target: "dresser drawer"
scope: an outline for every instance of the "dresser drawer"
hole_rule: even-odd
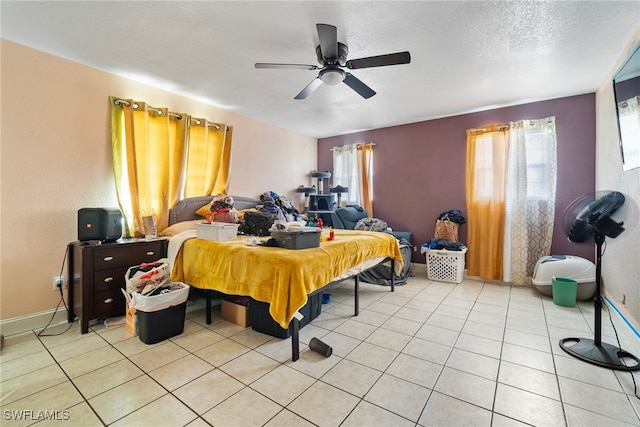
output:
[[[95,318],[102,317],[113,317],[121,315],[124,315],[126,302],[124,296],[119,288],[107,291],[94,293],[93,302],[93,313]]]
[[[100,292],[115,289],[124,288],[126,283],[125,279],[125,275],[129,267],[120,267],[116,268],[96,271],[94,274],[94,285],[93,283],[94,292]]]
[[[96,248],[94,251],[94,270],[112,269],[118,267],[129,267],[143,263],[156,261],[162,257],[162,242],[159,241],[137,244],[105,246],[104,248]]]

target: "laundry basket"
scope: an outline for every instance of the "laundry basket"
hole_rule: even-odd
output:
[[[465,263],[465,256],[467,249],[465,248],[460,251],[444,250],[433,249],[422,247],[422,253],[426,256],[427,276],[431,280],[454,283],[461,283],[463,279]]]

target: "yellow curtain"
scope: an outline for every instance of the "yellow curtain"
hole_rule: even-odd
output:
[[[361,199],[360,202],[361,206],[367,211],[370,217],[374,218],[373,209],[373,184],[372,180],[373,166],[373,143],[365,143],[357,146],[358,180]]]
[[[207,121],[209,120],[191,118],[189,129],[189,143],[184,195],[188,197],[226,193],[228,183],[231,143],[231,132],[227,126]]]
[[[494,125],[483,129],[473,129],[467,131],[466,178],[466,195],[468,234],[466,265],[468,275],[475,276],[490,280],[502,280],[503,249],[505,217],[505,177],[507,160],[508,138],[508,126]]]
[[[212,194],[227,194],[229,183],[231,157],[231,153],[233,130],[233,126],[226,126],[226,129],[220,167],[217,176]]]
[[[183,196],[187,197],[226,193],[228,187],[231,153],[232,127],[194,118],[186,114],[169,112],[166,108],[156,108],[139,101],[110,97],[112,128],[112,145],[115,183],[118,200],[125,219],[125,237],[143,236],[145,233],[142,216],[156,215],[157,231],[161,231],[168,226],[168,212]]]
[[[112,113],[112,146],[114,162],[114,171],[118,200],[125,217],[125,233],[127,237],[144,236],[143,216],[156,215],[158,231],[166,228],[168,221],[168,209],[180,200],[182,172],[186,151],[186,115],[170,113],[166,108],[154,108],[145,103],[131,100],[121,100],[111,97]]]

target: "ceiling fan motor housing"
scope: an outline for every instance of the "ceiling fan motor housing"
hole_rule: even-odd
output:
[[[325,58],[322,53],[321,47],[319,44],[316,48],[316,52],[318,63],[322,66],[326,66],[332,64],[336,64],[336,63],[340,66],[345,67],[348,54],[348,48],[345,44],[338,42],[338,58]]]

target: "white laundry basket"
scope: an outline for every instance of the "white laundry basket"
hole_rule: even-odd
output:
[[[432,249],[423,247],[421,250],[426,257],[427,275],[430,280],[454,283],[461,283],[463,279],[465,263],[465,255],[468,248],[464,248],[460,251],[456,251],[441,249]]]

